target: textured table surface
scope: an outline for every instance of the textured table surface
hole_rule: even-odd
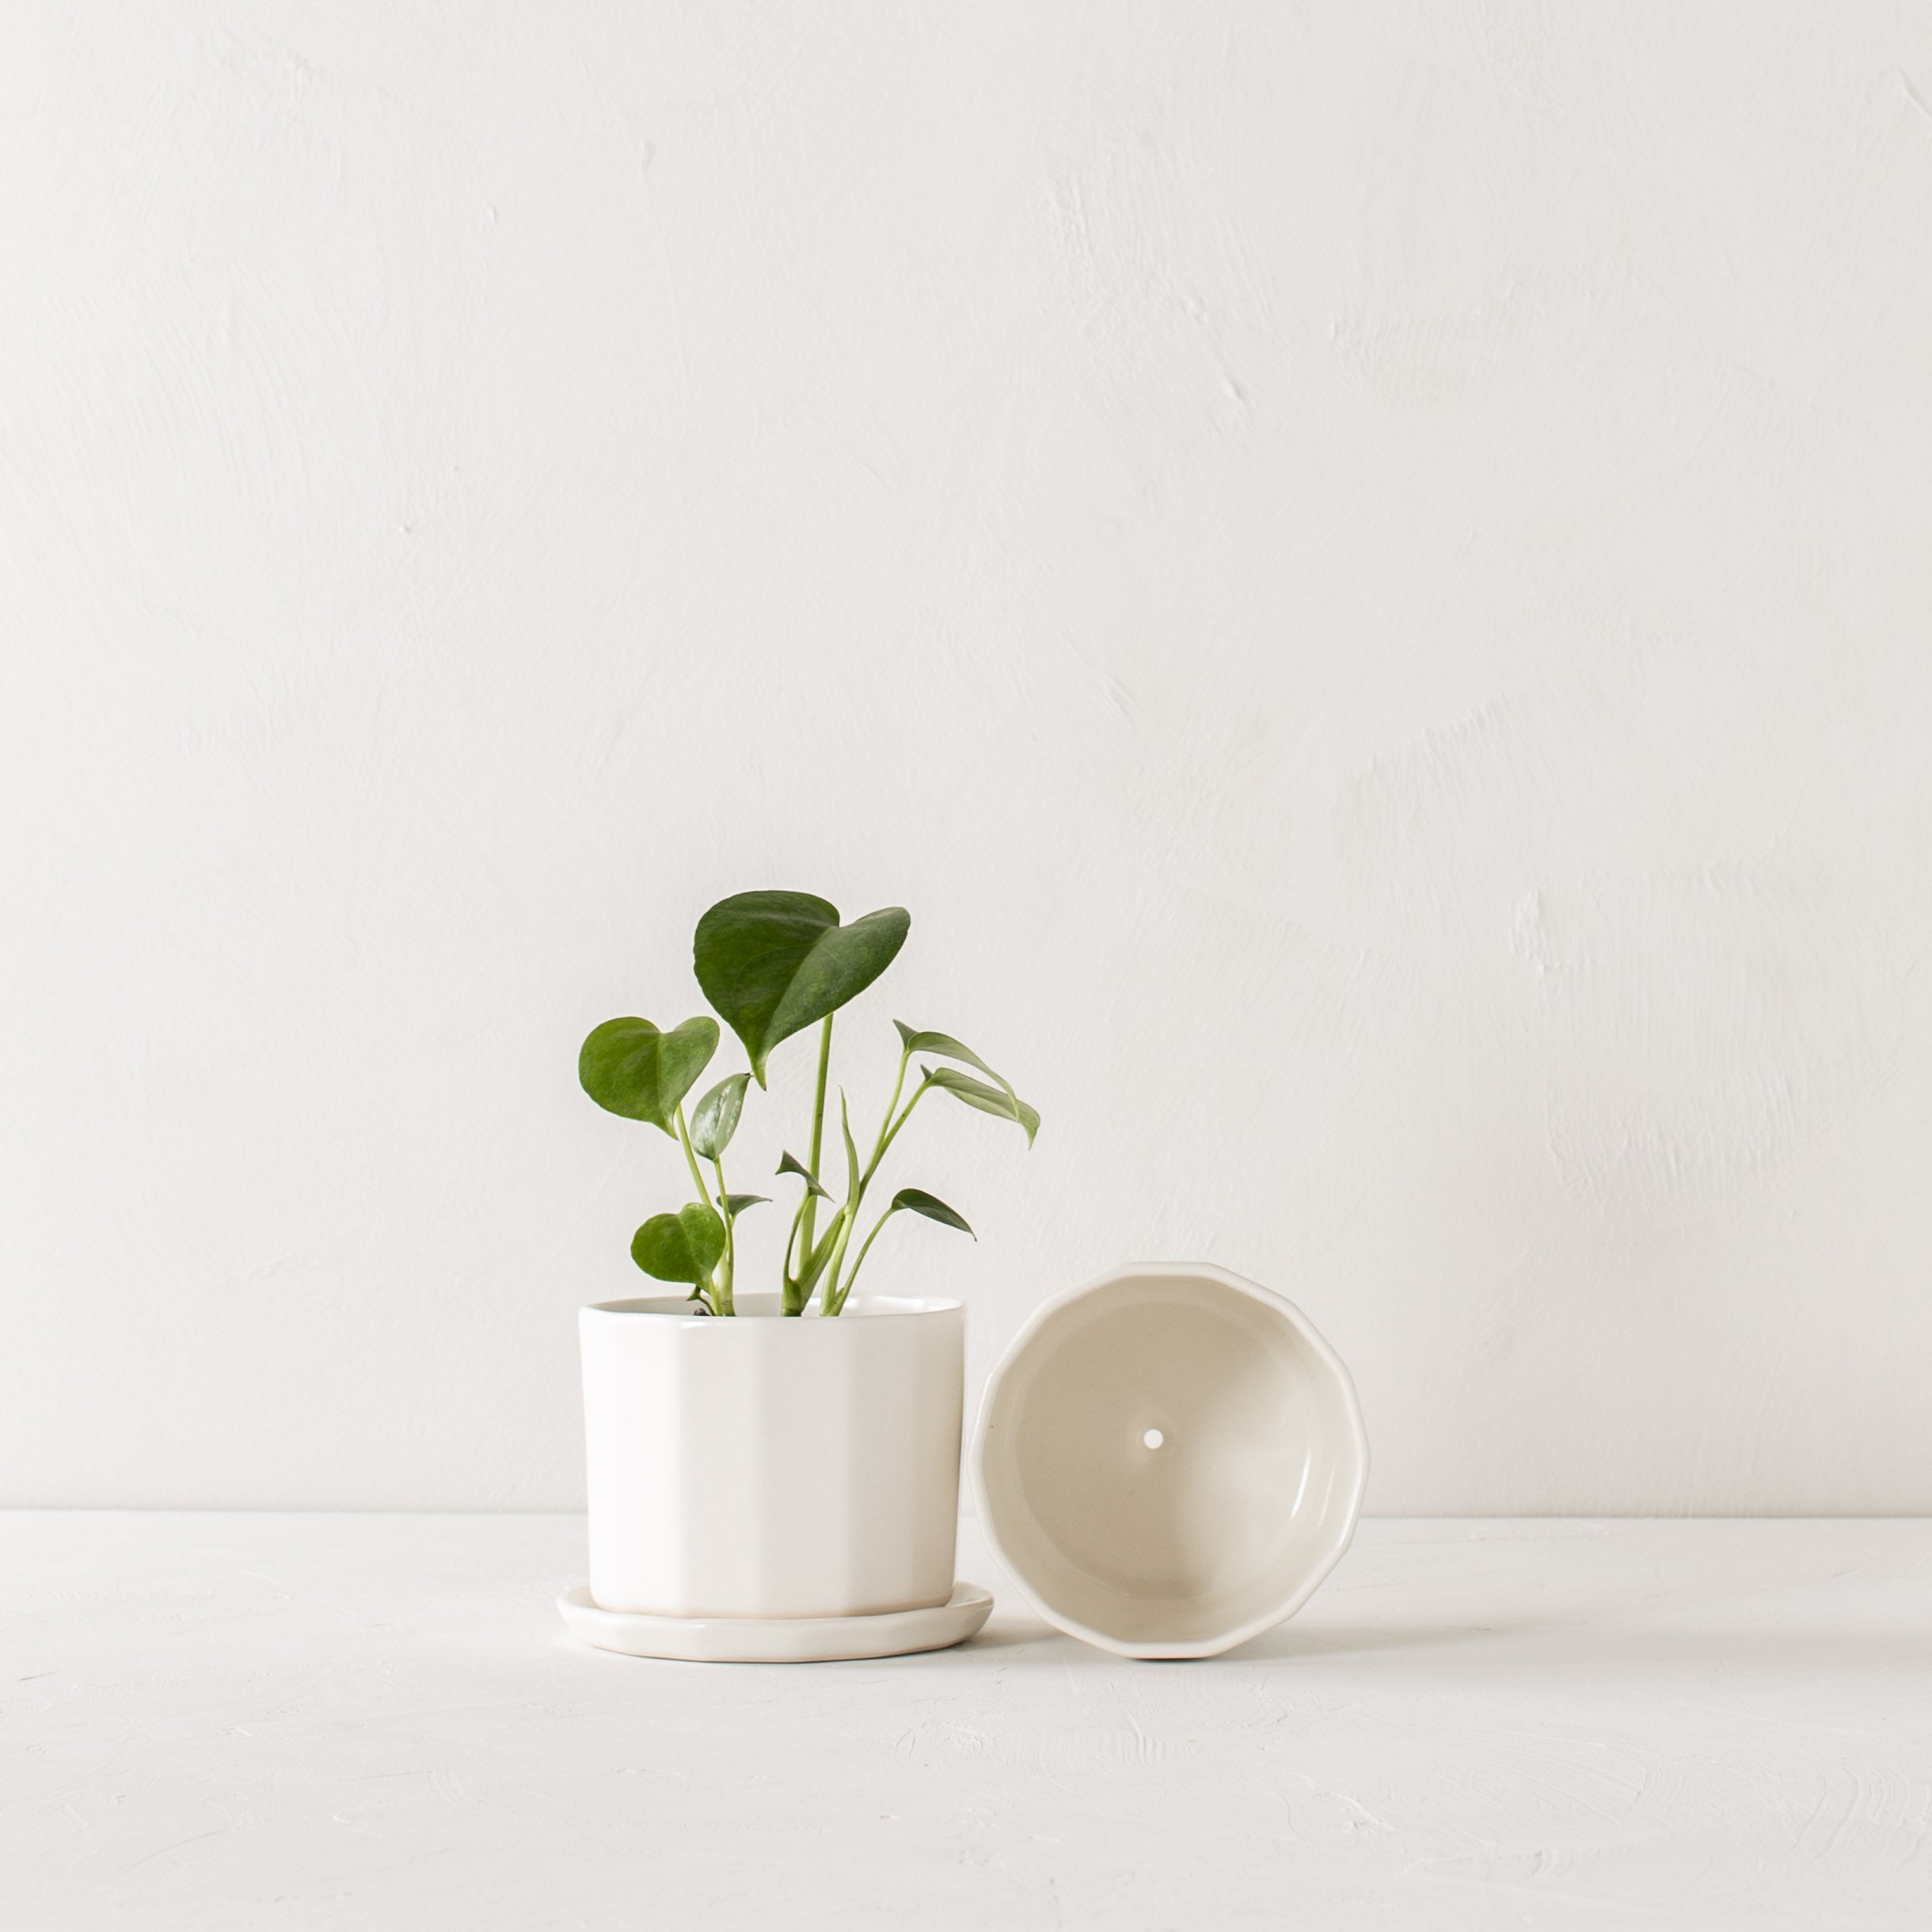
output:
[[[551,1599],[581,1573],[582,1522],[572,1517],[0,1515],[0,1924],[11,1932],[238,1928],[904,1927],[1740,1927],[1932,1925],[1932,1525],[1922,1522],[1375,1521],[1301,1617],[1227,1658],[1201,1664],[1135,1664],[1054,1635],[1029,1614],[964,1525],[960,1572],[1002,1590],[983,1637],[954,1652],[869,1664],[742,1667],[649,1663],[578,1649],[563,1639]]]

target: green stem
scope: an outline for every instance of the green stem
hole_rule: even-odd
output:
[[[836,1315],[844,1306],[865,1254],[889,1210],[865,1239],[851,1274],[840,1289],[839,1280],[850,1235],[871,1179],[885,1154],[931,1083],[924,1079],[895,1119],[892,1112],[902,1089],[907,1055],[903,1054],[899,1074],[871,1161],[859,1176],[848,1201],[846,1227],[827,1269],[822,1305],[824,1314]]]
[[[797,1267],[794,1270],[794,1257],[806,1204],[812,1198],[808,1190],[804,1195],[795,1212],[782,1265],[782,1310],[785,1315],[796,1315],[802,1311],[802,1300],[798,1293],[798,1279],[808,1257],[802,1253],[797,1254]]]
[[[678,1137],[699,1201],[709,1203],[709,1191],[703,1180],[690,1140],[682,1103],[678,1105],[675,1116]]]
[[[888,1132],[898,1104],[910,1056],[910,1048],[904,1048],[902,1052],[893,1089],[882,1120],[872,1155],[864,1173],[864,1180],[869,1181],[889,1143],[890,1135]]]
[[[727,1240],[724,1259],[723,1295],[727,1311],[735,1313],[732,1302],[735,1280],[735,1217],[730,1211],[728,1191],[720,1154],[711,1157],[718,1185],[717,1205],[725,1227]]]
[[[839,1306],[841,1309],[851,1293],[873,1242],[896,1209],[889,1207],[881,1215],[863,1243],[839,1297]]]
[[[884,1136],[864,1177],[868,1183],[883,1156],[906,1123],[917,1104],[930,1086],[930,1081],[922,1081],[888,1132]]]
[[[827,1316],[838,1314],[844,1306],[845,1295],[839,1291],[839,1277],[863,1193],[862,1187],[855,1198],[846,1204],[847,1211],[837,1245],[828,1263],[821,1290],[822,1312]]]
[[[679,1139],[700,1202],[709,1205],[709,1197],[690,1138],[683,1109],[681,1102],[676,1109],[675,1118]],[[728,1279],[721,1291],[714,1282],[712,1291],[717,1314],[732,1314]]]
[[[815,1178],[820,1169],[834,1016],[827,1014],[822,1025],[810,1143],[807,1166]],[[808,1188],[801,1206],[801,1217],[794,1227],[801,1234],[798,1242],[799,1266],[802,1271],[812,1251],[816,1231],[816,1196]],[[789,1245],[785,1263],[784,1311],[787,1315],[802,1315],[804,1298],[797,1295],[794,1277],[791,1274]]]

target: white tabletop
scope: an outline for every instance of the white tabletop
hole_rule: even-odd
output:
[[[578,1518],[18,1513],[0,1516],[0,1923],[11,1932],[547,1928],[1174,1928],[1797,1926],[1932,1926],[1932,1525],[1924,1522],[1371,1521],[1329,1584],[1295,1622],[1221,1660],[1132,1664],[1050,1633],[991,1569],[968,1523],[960,1573],[1002,1589],[987,1631],[960,1650],[873,1664],[747,1667],[650,1663],[576,1648],[562,1637],[551,1599],[583,1573]]]

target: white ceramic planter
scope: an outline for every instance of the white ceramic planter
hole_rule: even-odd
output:
[[[963,1310],[957,1301],[856,1296],[837,1318],[780,1317],[776,1296],[740,1294],[736,1318],[701,1317],[683,1297],[652,1297],[584,1307],[580,1316],[588,1455],[590,1596],[600,1610],[678,1619],[859,1618],[948,1603],[953,1595],[964,1375]]]
[[[1127,1266],[1044,1305],[1025,1325],[989,1379],[975,1432],[971,1465],[978,1509],[994,1554],[1052,1623],[1086,1641],[1126,1656],[1177,1658],[1212,1656],[1261,1633],[1304,1603],[1348,1546],[1368,1470],[1367,1437],[1348,1372],[1307,1320],[1286,1300],[1241,1277],[1206,1264]]]

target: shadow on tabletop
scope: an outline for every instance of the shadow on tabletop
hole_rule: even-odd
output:
[[[1154,1664],[1318,1666],[1328,1660],[1369,1659],[1439,1662],[1450,1652],[1458,1663],[1573,1668],[1579,1664],[1714,1668],[1731,1665],[1788,1670],[1853,1665],[1868,1669],[1932,1669],[1932,1618],[1925,1627],[1779,1629],[1762,1626],[1702,1628],[1630,1627],[1607,1615],[1602,1618],[1529,1619],[1484,1625],[1444,1623],[1282,1625],[1215,1658],[1143,1660],[1120,1657],[1030,1620],[988,1627],[958,1649],[961,1653],[996,1653],[1002,1664],[1052,1665]]]

